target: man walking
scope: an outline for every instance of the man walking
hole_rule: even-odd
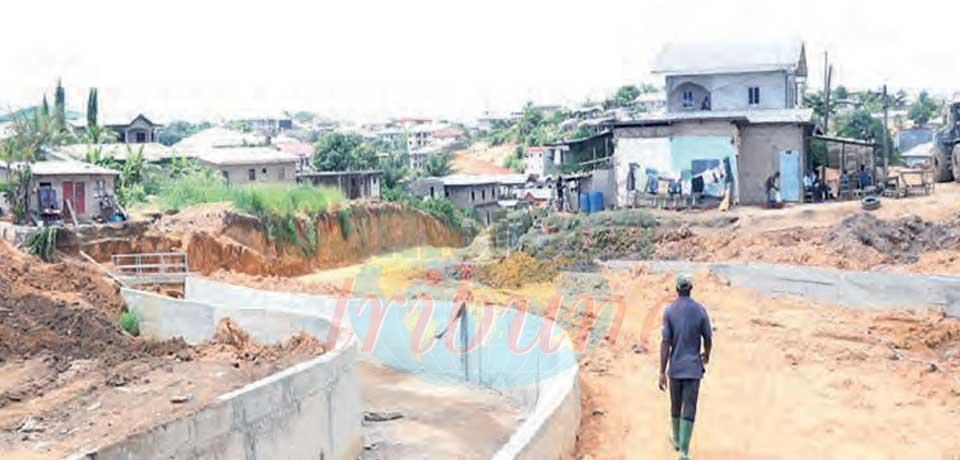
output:
[[[712,330],[708,314],[703,306],[691,299],[692,282],[687,275],[679,275],[676,281],[676,289],[678,297],[664,312],[663,318],[659,386],[661,391],[665,391],[668,385],[668,374],[667,369],[669,361],[669,385],[671,404],[672,429],[670,441],[675,450],[679,451],[681,460],[689,460],[689,448],[697,406],[700,381],[705,371],[705,365],[709,362],[712,346]],[[704,352],[701,354],[701,338]]]

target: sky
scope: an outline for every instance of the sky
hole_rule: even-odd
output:
[[[942,91],[960,89],[960,39],[953,31],[960,4],[928,0],[904,2],[809,0],[799,4],[768,0],[569,1],[561,0],[403,0],[225,1],[209,0],[142,2],[111,0],[66,1],[31,0],[5,3],[0,27],[7,38],[0,47],[0,112],[37,103],[45,92],[50,100],[58,77],[63,79],[69,107],[82,112],[89,87],[98,87],[102,114],[108,117],[130,116],[142,112],[161,121],[263,116],[284,111],[306,110],[341,119],[374,120],[400,116],[423,116],[465,120],[486,112],[501,113],[519,109],[525,101],[567,104],[601,100],[623,84],[663,82],[648,72],[658,49],[669,41],[727,40],[739,42],[797,35],[806,40],[812,87],[822,86],[823,53],[827,50],[835,69],[833,83],[858,88],[895,87],[930,88]]]

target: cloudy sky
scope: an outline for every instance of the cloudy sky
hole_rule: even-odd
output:
[[[930,0],[919,0],[887,6],[878,1],[806,1],[799,5],[770,0],[567,1],[561,0],[425,0],[227,1],[211,0],[136,2],[115,0],[65,1],[31,0],[5,3],[2,26],[6,38],[0,48],[0,108],[32,104],[62,76],[71,108],[81,109],[89,86],[99,87],[103,114],[121,116],[141,111],[160,119],[244,116],[283,110],[311,110],[327,115],[358,119],[405,115],[469,118],[486,111],[510,111],[528,100],[544,103],[568,103],[601,98],[621,84],[658,80],[648,74],[651,61],[661,45],[669,40],[718,39],[738,41],[799,34],[807,43],[813,86],[821,83],[823,52],[827,49],[836,68],[835,82],[855,87],[901,86],[951,89],[960,87],[960,39],[953,30],[960,7]]]

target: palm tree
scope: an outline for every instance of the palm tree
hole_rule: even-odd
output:
[[[81,139],[82,142],[90,144],[96,144],[109,143],[114,141],[118,138],[116,132],[112,130],[99,125],[95,125],[88,124],[85,132]]]
[[[444,153],[442,154],[437,154],[429,156],[423,167],[425,175],[429,177],[439,177],[449,175],[452,173],[451,158],[449,154]]]

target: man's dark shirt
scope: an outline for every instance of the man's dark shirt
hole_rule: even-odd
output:
[[[704,307],[688,297],[680,297],[664,311],[663,320],[662,336],[665,342],[671,345],[668,376],[675,379],[701,379],[705,368],[700,355],[701,347],[701,339],[708,342],[712,342],[712,331],[709,317]]]

